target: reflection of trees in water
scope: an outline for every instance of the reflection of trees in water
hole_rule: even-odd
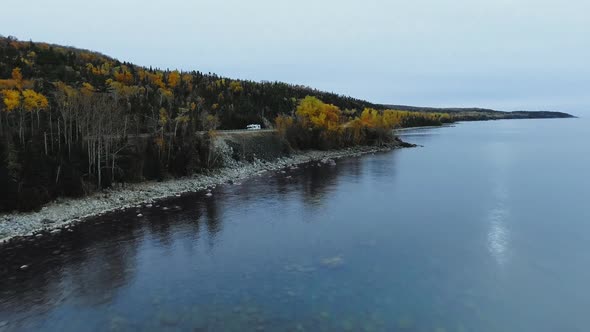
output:
[[[363,160],[360,158],[353,158],[347,159],[342,161],[339,165],[340,173],[341,176],[346,176],[350,178],[355,182],[359,182],[361,178],[363,166],[364,166]]]
[[[58,281],[62,278],[60,270],[54,264],[60,265],[63,263],[58,259],[52,259],[49,264],[54,268],[44,273],[39,273],[40,269],[31,264],[31,259],[32,251],[42,253],[45,251],[41,248],[35,248],[29,249],[25,255],[20,255],[21,249],[4,249],[0,260],[0,321],[7,321],[9,317],[13,320],[23,318],[30,315],[30,311],[37,312],[43,312],[44,308],[51,305],[55,298],[58,298],[62,290]],[[32,265],[29,269],[20,270],[19,266],[25,264],[25,262]],[[16,313],[16,317],[12,316]]]
[[[171,231],[172,224],[175,220],[176,213],[171,210],[161,211],[163,212],[158,212],[153,215],[148,216],[148,228],[151,235],[158,240],[163,247],[170,248],[173,243]],[[165,209],[170,209],[167,204],[162,204],[167,208]]]
[[[365,172],[373,178],[376,179],[380,179],[382,178],[387,179],[392,178],[396,171],[396,162],[398,155],[396,150],[391,152],[383,153],[378,153],[370,157],[370,159],[366,158],[362,161],[365,161],[363,168],[365,168]]]
[[[350,158],[338,160],[336,166],[332,167],[324,165],[320,166],[311,166],[306,168],[301,176],[297,177],[293,190],[297,190],[305,206],[310,209],[320,207],[329,194],[335,191],[335,187],[346,178],[348,182],[362,182],[365,175],[369,175],[375,180],[386,179],[390,178],[395,171],[396,167],[395,158],[395,151],[391,152],[379,153],[372,156],[366,156],[362,158]]]
[[[11,252],[0,257],[0,290],[0,318],[3,313],[14,315],[24,314],[28,316],[45,312],[60,304],[61,299],[74,297],[81,300],[81,304],[92,305],[106,301],[121,287],[127,284],[134,277],[134,268],[137,251],[137,237],[141,236],[141,223],[114,220],[106,223],[86,223],[77,227],[74,233],[67,233],[50,238],[37,241],[33,246],[29,245],[25,248],[3,249],[3,253]],[[30,266],[24,270],[18,268],[24,263]]]
[[[137,242],[133,240],[129,241],[123,240],[111,245],[103,246],[93,249],[79,265],[67,265],[66,273],[75,287],[75,294],[87,304],[92,305],[110,301],[115,294],[116,290],[125,285],[129,282],[133,275],[135,270],[135,259],[137,252]]]
[[[203,206],[205,210],[206,222],[208,233],[210,238],[214,238],[222,229],[221,224],[221,219],[219,213],[219,202],[215,199],[205,199]]]
[[[237,197],[241,204],[258,201],[263,198],[278,199],[289,199],[294,194],[301,198],[304,204],[308,207],[315,207],[320,205],[325,196],[337,183],[337,179],[342,171],[346,171],[349,168],[348,161],[344,167],[339,166],[333,167],[325,165],[317,166],[318,162],[312,162],[314,163],[304,164],[295,169],[287,169],[283,170],[285,173],[280,172],[264,174],[262,177],[256,178],[240,186],[232,186],[227,188],[225,194]],[[352,163],[359,163],[357,160]]]
[[[223,192],[223,188],[219,188],[212,197],[207,197],[204,192],[200,192],[188,195],[161,203],[161,207],[157,212],[147,215],[149,221],[148,226],[150,234],[164,248],[171,249],[177,240],[186,240],[188,235],[193,242],[191,250],[196,249],[198,241],[205,241],[210,248],[214,248],[216,239],[223,229],[223,212],[227,203],[230,198]],[[240,186],[236,186],[231,189],[239,188],[243,188]]]
[[[23,248],[4,249],[0,258],[0,321],[5,320],[8,314],[13,320],[16,315],[31,316],[58,306],[63,299],[80,299],[81,304],[90,306],[110,301],[119,289],[130,283],[134,276],[139,246],[165,248],[171,253],[177,241],[185,241],[190,250],[196,250],[198,242],[206,234],[208,248],[214,248],[222,231],[226,208],[234,213],[237,206],[251,207],[258,203],[265,207],[264,199],[278,201],[301,200],[307,210],[314,210],[321,206],[342,179],[347,178],[362,181],[362,177],[368,174],[372,177],[390,177],[395,170],[394,157],[378,155],[370,158],[354,158],[338,161],[335,167],[311,164],[302,166],[297,169],[275,174],[269,173],[238,186],[224,186],[217,189],[212,198],[200,193],[161,203],[162,208],[168,207],[167,211],[156,208],[144,211],[145,218],[137,219],[134,211],[100,218],[100,222],[83,223],[72,233],[67,232],[51,239],[38,241]],[[30,268],[23,270],[18,268],[24,264],[29,264]]]
[[[207,242],[210,249],[211,249],[215,246],[216,240],[217,235],[221,232],[222,228],[222,218],[219,212],[219,206],[220,202],[214,198],[205,198],[197,204],[198,208],[202,211],[200,214],[201,216],[198,221],[200,223],[204,222],[206,226],[207,230]]]
[[[349,158],[338,160],[336,166],[332,166],[324,165],[318,166],[314,163],[305,168],[301,176],[299,176],[293,184],[288,184],[293,188],[290,190],[296,190],[306,207],[311,209],[319,207],[334,190],[343,177],[351,177],[359,180],[363,173],[364,163],[363,159],[359,158]]]
[[[302,177],[298,178],[297,185],[302,202],[309,208],[314,208],[321,205],[325,197],[331,190],[335,186],[338,175],[342,168],[337,166],[333,167],[323,165],[318,167],[308,167]]]
[[[198,241],[201,235],[202,227],[206,227],[207,235],[209,239],[214,239],[218,233],[222,230],[219,202],[215,197],[211,198],[207,197],[202,193],[197,193],[182,198],[163,202],[160,209],[146,216],[148,220],[148,227],[150,235],[159,242],[159,245],[168,249],[172,248],[179,234],[185,239],[188,229],[194,240]]]
[[[267,173],[246,182],[242,185],[233,185],[220,188],[213,197],[205,200],[207,209],[222,209],[229,204],[236,206],[247,206],[266,198],[277,200],[286,200],[300,198],[307,209],[316,209],[321,206],[328,196],[338,184],[340,178],[345,177],[355,182],[362,181],[362,176],[368,173],[372,176],[383,177],[390,177],[395,170],[395,165],[390,152],[386,154],[377,155],[371,159],[363,158],[351,158],[338,160],[336,166],[330,166],[322,164],[318,166],[318,162],[301,165],[295,169],[285,169],[284,172]],[[215,235],[220,229],[221,218],[212,219],[207,215],[209,234]],[[213,220],[215,224],[210,225]]]

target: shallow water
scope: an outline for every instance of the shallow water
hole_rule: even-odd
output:
[[[425,146],[337,161],[337,166],[315,165],[260,176],[236,185],[216,187],[211,198],[201,193],[167,201],[139,211],[145,216],[138,219],[136,210],[102,217],[55,238],[37,241],[33,247],[3,249],[0,259],[0,330],[82,331],[128,330],[265,331],[587,331],[590,327],[590,215],[588,206],[590,195],[590,123],[583,119],[521,120],[467,123],[453,127],[404,132],[404,140]]]

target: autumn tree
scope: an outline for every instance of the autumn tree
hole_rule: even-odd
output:
[[[230,84],[229,88],[232,93],[234,94],[238,94],[242,92],[243,91],[243,87],[239,81],[232,81]]]
[[[300,101],[296,111],[296,115],[303,128],[312,132],[312,144],[321,147],[333,147],[337,146],[342,127],[341,126],[341,110],[336,106],[331,104],[327,104],[312,96],[308,96]]]
[[[34,117],[32,116],[33,112],[36,114],[38,128],[40,127],[39,112],[47,108],[49,104],[47,98],[42,94],[29,89],[22,91],[24,109],[31,114],[31,132],[35,131],[34,130]]]
[[[22,95],[20,91],[16,90],[2,90],[3,101],[5,106],[5,110],[8,114],[12,114],[16,111],[18,112],[17,116],[18,120],[17,119],[19,129],[18,134],[21,145],[24,145],[24,130],[23,125],[24,119],[24,115],[22,111]]]
[[[23,79],[22,73],[20,68],[18,67],[17,67],[13,69],[12,72],[11,76],[15,83],[16,83],[16,87],[20,90],[22,89]]]
[[[171,90],[172,89],[176,88],[179,84],[181,80],[181,76],[179,72],[175,70],[175,71],[170,72],[168,75],[168,86]]]
[[[129,71],[126,66],[123,66],[123,67],[116,71],[113,76],[116,81],[126,85],[130,85],[133,83],[134,79],[133,75]]]
[[[0,96],[2,99],[3,108],[1,113],[0,111],[0,134],[3,130],[3,124],[2,120],[3,116],[3,113],[6,113],[6,117],[8,118],[8,116],[20,107],[21,103],[21,93],[17,90],[0,90]]]
[[[3,102],[5,106],[5,111],[7,112],[11,112],[19,108],[21,104],[21,95],[19,91],[17,90],[2,90],[1,93],[3,98]]]

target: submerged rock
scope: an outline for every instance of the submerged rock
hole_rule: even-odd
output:
[[[110,323],[111,330],[120,331],[118,330],[122,331],[125,330],[128,324],[128,322],[126,318],[120,316],[116,316],[111,318]]]
[[[340,256],[334,256],[336,257],[325,258],[321,260],[321,265],[325,267],[332,268],[338,267],[343,265],[344,263],[344,261],[342,257]]]
[[[179,317],[174,314],[170,313],[161,313],[159,317],[160,324],[164,325],[165,326],[177,326],[179,322]]]
[[[284,270],[288,272],[307,273],[314,272],[316,269],[314,267],[301,265],[297,264],[289,264],[284,266]]]
[[[346,331],[352,331],[354,330],[354,326],[352,322],[351,321],[347,319],[348,320],[344,320],[341,324],[343,330]]]
[[[323,163],[330,166],[336,166],[336,164],[335,160],[334,160],[330,158],[326,158],[328,159],[323,159],[322,162]]]
[[[413,320],[409,317],[402,317],[399,319],[397,324],[399,329],[404,330],[408,330],[413,328],[414,324]]]

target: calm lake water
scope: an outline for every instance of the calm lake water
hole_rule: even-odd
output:
[[[163,202],[161,206],[141,209],[145,218],[136,218],[136,211],[99,218],[51,240],[38,241],[32,249],[3,249],[0,259],[0,330],[79,331],[131,330],[242,331],[590,331],[590,123],[584,119],[520,120],[467,123],[445,128],[415,130],[404,133],[404,140],[425,146],[336,161],[336,166],[309,165],[282,173],[271,173],[234,185],[219,186],[210,198],[201,193]]]

